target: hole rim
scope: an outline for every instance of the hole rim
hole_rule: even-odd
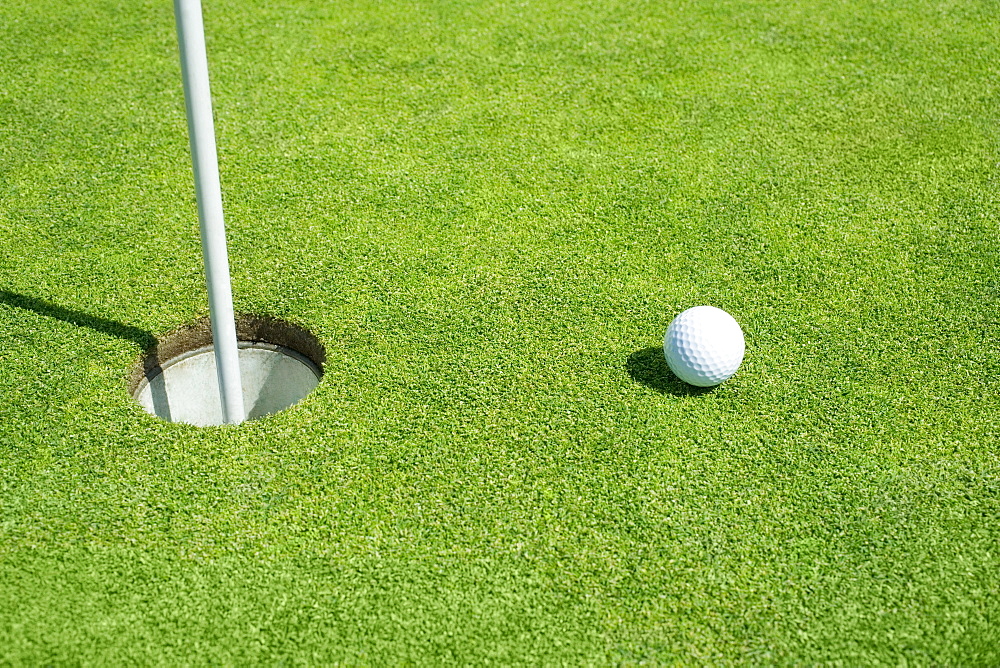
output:
[[[275,316],[246,313],[236,313],[235,320],[239,348],[268,348],[297,359],[311,370],[317,377],[317,387],[321,384],[325,374],[326,348],[318,338],[303,326]],[[171,366],[195,355],[206,352],[214,347],[210,316],[203,316],[157,337],[155,342],[142,353],[132,366],[127,381],[127,388],[130,399],[138,404],[138,395],[150,382]]]

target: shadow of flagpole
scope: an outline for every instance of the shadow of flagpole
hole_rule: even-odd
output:
[[[40,299],[0,289],[0,303],[26,310],[78,326],[89,328],[100,333],[133,342],[143,350],[151,348],[156,342],[156,337],[149,331],[75,310],[66,308]]]

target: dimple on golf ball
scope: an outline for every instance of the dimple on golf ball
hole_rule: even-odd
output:
[[[676,316],[667,329],[663,343],[665,358],[670,368],[678,378],[694,386],[703,387],[715,386],[733,376],[741,365],[745,351],[745,342],[742,330],[736,320],[724,310],[706,305],[689,308]]]

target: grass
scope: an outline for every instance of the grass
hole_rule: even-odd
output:
[[[0,8],[0,576],[0,664],[797,663],[1000,664],[1000,576],[998,184],[1000,81],[996,2],[530,2],[274,2],[251,8],[231,0],[205,3],[236,310],[278,316],[306,326],[326,344],[329,362],[317,392],[291,410],[236,428],[197,429],[148,417],[124,391],[129,368],[152,338],[207,313],[171,6],[166,3],[12,1]],[[668,372],[657,349],[672,315],[702,302],[725,308],[743,324],[749,349],[741,372],[713,392],[693,391]]]

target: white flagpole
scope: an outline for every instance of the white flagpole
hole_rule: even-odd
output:
[[[209,299],[216,365],[224,422],[236,425],[245,419],[234,312],[223,214],[221,190],[212,110],[201,0],[174,0],[185,94],[191,151],[194,169],[202,245]]]

